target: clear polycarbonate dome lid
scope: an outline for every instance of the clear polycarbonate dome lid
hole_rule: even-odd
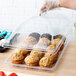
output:
[[[17,28],[16,33],[17,33],[21,34],[17,37],[16,43],[12,45],[10,44],[6,45],[6,47],[10,46],[15,48],[13,54],[13,55],[12,55],[8,58],[6,63],[21,67],[26,67],[36,69],[40,69],[40,71],[43,70],[54,70],[59,62],[59,59],[60,61],[62,55],[68,44],[68,38],[70,38],[69,35],[71,31],[70,24],[71,26],[71,21],[67,18],[61,14],[60,14],[56,12],[57,13],[43,14],[40,16],[36,16],[32,17],[25,21]],[[22,57],[22,55],[25,56],[25,57],[21,63],[20,64],[16,64],[12,62],[10,57],[14,58],[16,57],[12,57],[15,54]],[[32,58],[35,58],[36,60],[36,56],[38,58],[37,62]],[[31,62],[33,63],[30,63],[31,59],[31,57],[33,61],[34,60],[34,61]],[[30,58],[27,57],[31,56],[30,57]],[[36,62],[37,65],[35,65]],[[20,63],[20,60],[19,61]]]
[[[49,32],[48,29],[48,25],[50,25],[50,24],[47,18],[46,17],[34,16],[36,17],[32,17],[26,21],[21,24],[17,32],[21,33],[25,33],[27,35],[33,32],[37,32],[41,34],[44,33],[48,33]]]
[[[69,35],[71,31],[71,28],[69,27],[71,23],[70,24],[70,20],[61,14],[60,16],[59,14],[59,18],[57,14],[52,14],[47,16],[47,13],[45,16],[44,14],[41,16],[35,16],[28,19],[21,24],[19,24],[21,25],[17,28],[16,33],[19,33],[21,35],[17,38],[17,42],[15,41],[17,43],[19,44],[17,45],[18,44],[14,45],[13,46],[18,47],[19,46],[20,47],[24,42],[28,36],[32,33],[39,33],[41,37],[41,35],[47,33],[51,35],[52,35],[52,40],[53,38],[53,36],[57,35],[62,35],[66,37],[66,38],[70,38]],[[12,46],[11,44],[6,45],[8,44],[5,45],[8,46]]]
[[[52,17],[54,16],[50,17],[48,14],[48,16],[44,15],[40,16],[38,16],[32,17],[27,20],[21,24],[17,31],[17,32],[21,33],[25,33],[26,35],[26,36],[31,33],[33,32],[37,32],[41,34],[46,33],[50,33],[51,35],[55,35],[60,34],[68,36],[66,35],[71,32],[71,29],[70,24],[71,24],[69,19],[63,16],[59,17],[60,18],[56,17]],[[69,31],[70,31],[70,32],[69,33]]]

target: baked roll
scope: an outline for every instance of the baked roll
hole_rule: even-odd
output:
[[[15,64],[22,64],[25,57],[22,55],[18,53],[14,53],[11,57],[11,62]]]
[[[53,62],[51,58],[47,57],[45,57],[41,58],[41,60],[39,62],[40,67],[48,67],[49,68],[53,66]]]
[[[27,56],[24,60],[25,64],[31,66],[36,66],[40,63],[37,62],[39,62],[39,58],[36,56],[32,56],[31,55]]]

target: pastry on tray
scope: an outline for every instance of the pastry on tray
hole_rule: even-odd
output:
[[[44,57],[48,57],[48,58],[52,59],[53,63],[53,64],[57,61],[59,53],[53,54],[52,55],[49,51],[48,53],[46,53]]]
[[[30,55],[28,56],[24,59],[25,64],[31,66],[36,66],[40,63],[38,63],[39,61],[39,57]]]
[[[12,54],[11,58],[11,62],[15,64],[22,64],[25,57],[21,54],[19,53],[15,53],[13,54]]]
[[[58,58],[59,53],[58,55],[58,53],[54,54],[53,54],[49,52],[48,52],[43,56],[45,57],[41,58],[39,63],[40,67],[49,67],[49,68],[53,66],[56,62]]]
[[[45,57],[41,58],[41,60],[39,62],[40,67],[48,67],[49,68],[53,66],[53,60],[51,58],[47,57]]]

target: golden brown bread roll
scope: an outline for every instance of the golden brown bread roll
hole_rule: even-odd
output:
[[[39,61],[39,58],[36,56],[32,56],[31,55],[27,56],[24,60],[24,62],[27,64],[25,65],[33,66],[37,66]]]
[[[15,64],[22,64],[24,59],[24,56],[18,53],[14,53],[11,57],[11,62]]]
[[[41,58],[41,60],[39,62],[40,67],[48,67],[49,68],[53,66],[53,62],[51,58],[47,57],[45,57]]]

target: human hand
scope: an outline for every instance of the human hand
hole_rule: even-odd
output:
[[[47,2],[46,0],[40,10],[40,15],[45,12],[49,10],[53,9],[59,6],[59,0],[47,0]]]

